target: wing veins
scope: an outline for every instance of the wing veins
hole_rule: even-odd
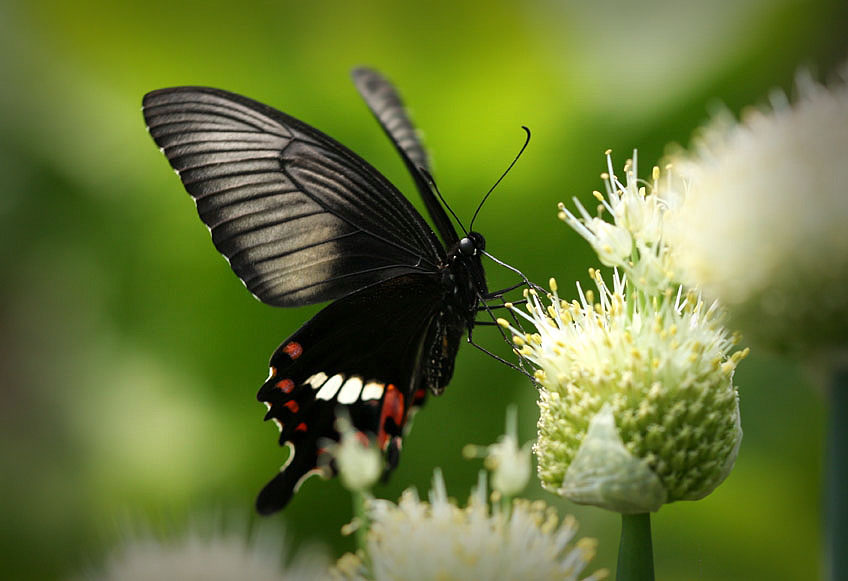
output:
[[[231,177],[239,177],[252,175],[271,174],[275,173],[273,169],[265,167],[264,168],[252,170],[239,170],[234,173],[223,173],[212,176],[204,175],[191,180],[186,179],[183,174],[193,171],[191,168],[183,170],[180,170],[180,177],[182,180],[185,187],[187,188],[191,186],[216,179],[221,179]],[[218,192],[209,192],[213,194]]]
[[[423,261],[435,268],[439,265],[416,252],[416,251],[386,238],[378,235],[367,229],[353,222],[347,218],[335,212],[300,184],[297,179],[293,176],[283,167],[283,172],[301,192],[323,208],[329,213],[350,226],[358,228],[365,234],[376,240],[419,259],[419,263]],[[360,272],[368,272],[366,271],[357,271]]]
[[[406,236],[417,240],[422,248],[430,247],[434,252],[430,255],[437,258],[441,258],[432,246],[432,242],[421,229],[419,225],[414,219],[410,219],[409,213],[405,212],[406,208],[396,199],[381,199],[381,201],[390,202],[382,207],[390,211],[392,219],[397,223],[403,224]],[[320,158],[311,161],[325,171],[319,172],[307,167],[302,167],[301,171],[307,172],[314,178],[336,194],[340,191],[351,193],[353,192],[339,182],[331,178],[332,168],[320,164],[325,160]],[[294,176],[287,172],[290,179],[296,183]],[[327,152],[326,159],[335,159]],[[306,188],[301,184],[300,189],[306,193]],[[374,183],[370,184],[376,190],[380,190]],[[422,221],[423,225],[429,230],[429,225]],[[339,196],[346,201],[350,206],[350,202],[343,196]]]
[[[193,99],[168,101],[147,106],[151,109],[172,107],[185,111],[178,106],[191,105],[190,111],[198,113],[225,119],[238,124],[252,127],[259,132],[280,135],[273,131],[267,131],[265,127],[286,128],[276,120],[238,102],[239,107],[232,106],[236,102],[211,93],[195,89],[200,95],[211,96],[211,99],[203,100]],[[161,112],[157,115],[168,116],[169,112]],[[290,139],[292,135],[281,135]]]
[[[200,169],[218,166],[223,166],[231,164],[248,162],[253,161],[265,161],[272,160],[277,157],[279,152],[262,148],[254,150],[232,150],[228,149],[224,150],[209,152],[205,152],[189,153],[178,156],[174,156],[172,160],[180,159],[194,156],[199,157],[212,157],[216,154],[243,153],[248,153],[253,154],[257,152],[267,152],[267,155],[258,156],[254,155],[229,159],[225,161],[212,161],[190,165],[181,168],[179,172],[194,171]],[[236,175],[234,174],[220,174],[223,175]]]
[[[397,268],[407,268],[425,273],[432,274],[433,270],[421,268],[417,265],[413,266],[406,264],[391,264],[357,271],[350,273],[344,273],[328,277],[312,283],[307,284],[297,288],[274,295],[278,297],[294,294],[308,288],[354,276],[358,276],[364,273],[368,273]],[[265,279],[265,281],[275,280],[290,275],[286,274],[282,274]],[[378,281],[369,284],[368,286],[372,286],[380,283],[382,281]],[[322,262],[314,262],[308,266],[313,266]]]

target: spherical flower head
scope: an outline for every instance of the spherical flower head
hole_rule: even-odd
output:
[[[559,522],[555,511],[542,502],[514,501],[509,511],[502,510],[496,505],[490,509],[486,497],[486,488],[484,479],[473,492],[467,506],[462,508],[448,498],[442,476],[437,472],[428,502],[420,500],[412,489],[405,491],[397,504],[383,500],[370,500],[368,512],[371,520],[366,552],[370,567],[364,565],[364,556],[344,555],[337,565],[334,578],[341,580],[414,581],[487,579],[492,581],[577,580],[595,552],[595,541],[583,538],[572,545],[577,525],[572,517]],[[582,579],[597,580],[607,576],[604,570]]]
[[[797,81],[799,96],[792,104],[781,94],[774,94],[770,111],[751,111],[737,124],[729,114],[720,116],[704,129],[691,151],[671,155],[670,164],[677,181],[670,187],[683,203],[670,217],[668,233],[675,249],[675,261],[685,282],[701,286],[707,296],[719,298],[746,335],[780,351],[819,352],[846,351],[848,337],[848,191],[848,75],[829,89],[816,83],[807,75]]]
[[[721,312],[715,304],[708,306],[693,292],[669,290],[653,297],[637,289],[616,271],[609,289],[599,271],[589,271],[598,292],[579,290],[579,299],[570,303],[560,299],[553,279],[547,305],[534,291],[527,293],[527,312],[515,310],[535,325],[536,333],[525,333],[501,321],[512,330],[519,353],[539,367],[536,376],[540,384],[538,439],[534,447],[542,486],[576,502],[595,505],[623,513],[655,512],[665,502],[698,499],[708,494],[727,476],[735,461],[741,438],[737,392],[733,384],[733,370],[748,351],[730,352],[735,341],[721,325]]]
[[[509,498],[518,494],[525,488],[530,478],[532,466],[530,454],[530,443],[519,446],[517,428],[517,409],[513,406],[507,410],[506,430],[496,443],[484,447],[469,445],[463,449],[463,455],[469,458],[476,457],[485,457],[485,468],[491,472],[492,488],[499,494]]]

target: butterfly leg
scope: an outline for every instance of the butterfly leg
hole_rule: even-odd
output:
[[[529,288],[534,289],[538,292],[546,292],[542,287],[530,281],[520,270],[498,259],[484,250],[480,252],[496,263],[508,269],[520,276],[523,282],[523,284]],[[519,284],[514,287],[515,289],[523,285]]]
[[[528,377],[535,383],[535,377],[525,367],[525,363],[524,359],[519,358],[519,365],[510,362],[495,354],[473,341],[473,326],[468,328],[468,334],[467,341],[476,348],[511,368],[516,370]],[[492,307],[486,303],[482,296],[478,296],[478,300],[480,305],[479,309],[487,311],[492,319],[491,322],[484,321],[476,324],[485,323],[489,326],[496,326],[504,340],[514,351],[513,343],[507,333],[501,325],[497,323],[497,319],[492,311]],[[520,329],[520,322],[514,312],[510,310],[510,313]],[[497,305],[493,308],[502,308],[506,305]]]
[[[515,289],[527,286],[526,282],[523,281],[516,284],[506,288],[496,291],[490,292],[483,296],[484,299],[489,300],[493,299],[500,298],[505,294]]]
[[[500,309],[507,308],[510,317],[515,325],[520,331],[524,332],[524,329],[521,320],[511,307],[517,305],[526,304],[528,299],[522,299],[518,301],[505,301],[504,297],[495,297],[492,299],[484,299],[481,295],[477,303],[481,306],[476,307],[477,312],[481,312],[485,311],[489,314],[493,321],[497,322],[497,319],[493,313],[494,309]],[[494,300],[497,299],[501,299],[501,304],[492,305],[488,304],[487,300]],[[507,341],[509,342],[509,340],[504,333],[502,333]]]
[[[487,311],[487,312],[495,309],[499,309],[508,308],[507,303],[503,304],[484,306],[480,306],[476,308],[477,312]],[[509,305],[513,306],[527,304],[527,299],[522,299],[518,301],[510,301]]]
[[[508,361],[478,344],[474,342],[471,329],[469,327],[467,341],[476,348],[494,359],[523,374],[536,384],[537,382],[536,378],[522,366],[513,363]]]

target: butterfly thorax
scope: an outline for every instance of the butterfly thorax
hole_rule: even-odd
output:
[[[487,288],[483,269],[480,259],[480,253],[485,247],[485,241],[480,234],[473,232],[461,240],[449,251],[447,263],[442,272],[442,283],[445,295],[442,303],[442,309],[432,322],[424,345],[429,347],[422,378],[426,388],[435,395],[441,394],[451,379],[456,355],[462,335],[473,326],[480,297],[486,294]]]
[[[455,297],[453,304],[464,312],[464,318],[468,327],[473,326],[479,299],[487,294],[487,285],[481,259],[481,255],[485,247],[485,238],[477,232],[471,232],[456,243],[448,252],[448,265],[443,276],[447,277],[445,283]]]

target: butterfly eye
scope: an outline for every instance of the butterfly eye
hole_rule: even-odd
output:
[[[459,242],[459,249],[461,253],[465,256],[474,256],[477,251],[476,245],[473,240],[469,237],[463,237]]]

